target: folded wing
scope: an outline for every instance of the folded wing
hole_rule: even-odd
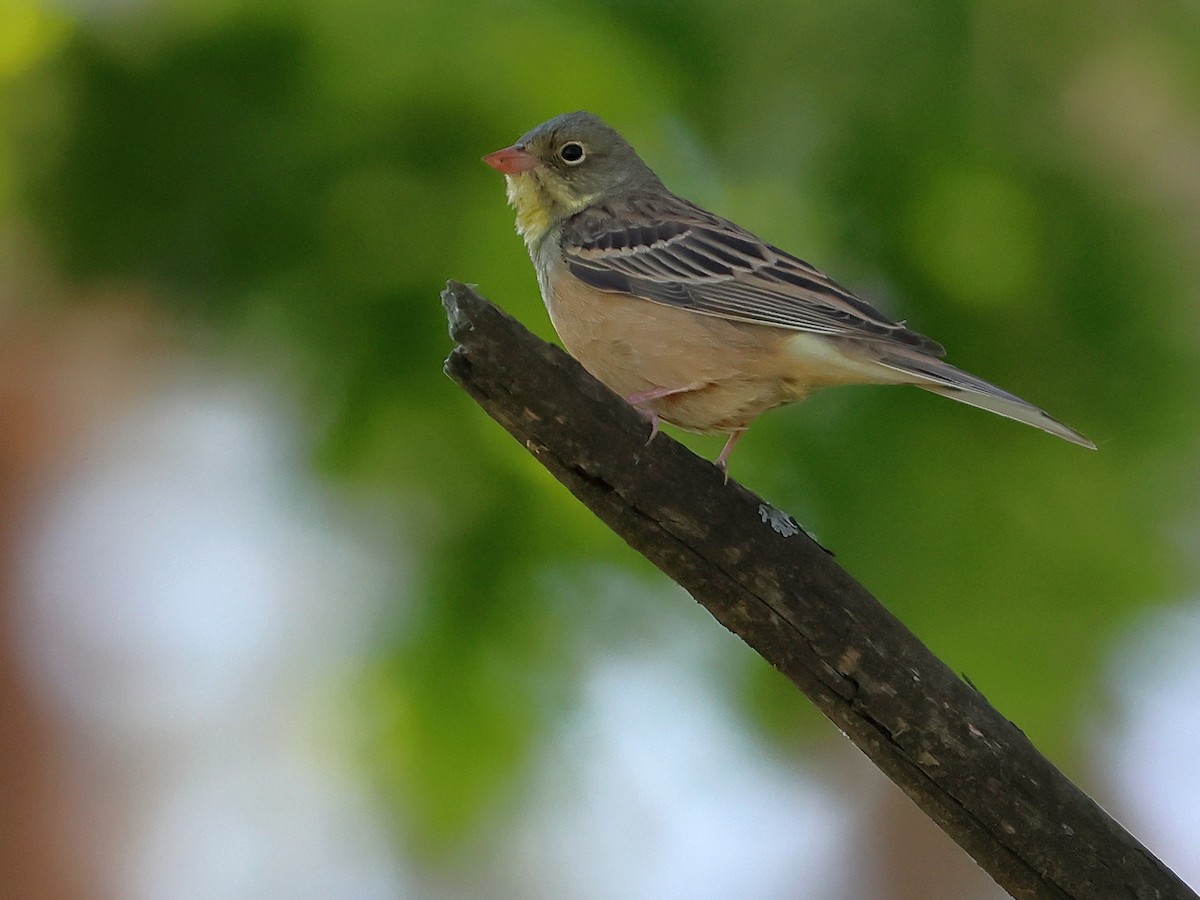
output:
[[[566,222],[562,246],[568,266],[577,277],[600,290],[632,294],[645,299],[727,319],[834,336],[894,341],[940,358],[945,350],[936,342],[883,315],[879,310],[847,291],[815,267],[763,241],[733,223],[706,212],[679,198],[655,198],[652,202],[626,199],[591,207]]]

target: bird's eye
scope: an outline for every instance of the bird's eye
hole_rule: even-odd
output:
[[[562,145],[559,151],[560,158],[569,165],[576,165],[583,161],[585,157],[585,151],[583,145],[573,140]]]

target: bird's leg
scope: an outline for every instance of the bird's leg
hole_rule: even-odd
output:
[[[659,417],[656,411],[646,408],[645,404],[658,399],[676,394],[687,392],[696,389],[698,385],[691,385],[680,388],[657,388],[628,395],[625,399],[630,404],[645,418],[651,423],[651,431],[647,441],[647,445],[659,433]]]
[[[724,473],[725,482],[728,483],[728,459],[734,447],[745,433],[746,429],[743,429],[731,432],[722,450],[714,462],[714,465]]]
[[[635,393],[627,396],[626,401],[635,407],[639,407],[651,401],[676,394],[688,392],[696,389],[698,385],[689,385],[684,387],[672,388],[656,388],[642,392]]]

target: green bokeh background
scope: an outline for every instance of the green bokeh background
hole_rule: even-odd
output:
[[[418,608],[385,636],[357,691],[374,725],[361,761],[387,792],[411,844],[436,853],[467,839],[534,762],[539,741],[571,702],[583,647],[634,639],[652,609],[596,588],[595,572],[614,567],[649,589],[660,577],[587,514],[440,373],[449,345],[438,293],[448,277],[471,282],[543,336],[553,337],[498,177],[478,159],[554,113],[587,107],[620,128],[671,187],[804,257],[950,349],[950,360],[1035,402],[1096,440],[1093,454],[1015,424],[908,389],[845,389],[763,418],[734,455],[733,475],[812,528],[845,566],[1069,772],[1078,772],[1080,710],[1094,698],[1101,659],[1146,605],[1174,602],[1195,589],[1196,569],[1172,536],[1197,522],[1198,371],[1200,6],[1168,3],[818,2],[692,2],[580,4],[406,0],[177,2],[70,14],[5,0],[0,29],[0,227],[31,242],[67,284],[142,284],[172,317],[241,364],[286,373],[308,410],[314,464],[351,489],[379,495],[416,522]],[[776,674],[730,639],[730,684],[748,725],[791,753],[826,727]],[[719,438],[686,438],[701,454],[715,455]]]

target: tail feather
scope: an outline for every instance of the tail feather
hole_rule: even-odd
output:
[[[1083,435],[1055,419],[1039,408],[996,386],[940,360],[918,354],[902,354],[886,353],[877,357],[877,363],[908,376],[905,381],[931,392],[1032,426],[1065,440],[1089,449],[1096,449],[1096,445]]]

